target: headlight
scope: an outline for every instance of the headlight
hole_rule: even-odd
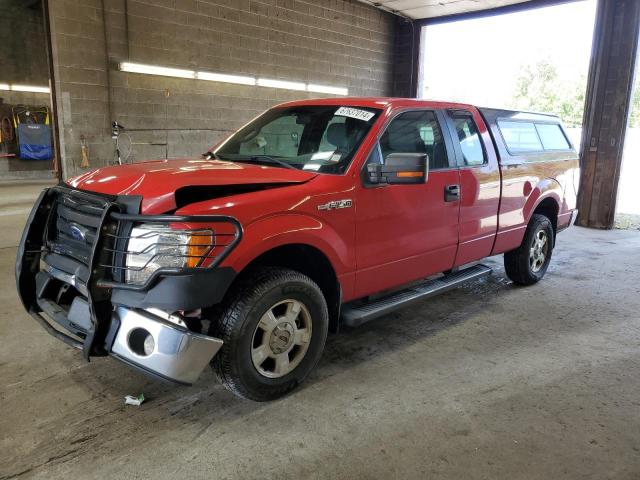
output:
[[[209,230],[175,230],[166,225],[144,224],[132,228],[127,248],[125,278],[127,283],[140,284],[146,282],[151,275],[160,268],[192,268],[200,266],[204,259],[213,247],[213,232]]]

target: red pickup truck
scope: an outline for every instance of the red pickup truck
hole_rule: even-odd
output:
[[[239,395],[259,401],[278,398],[302,382],[320,358],[328,331],[337,331],[341,325],[354,326],[492,272],[478,260],[503,253],[506,273],[513,282],[523,285],[535,283],[545,275],[558,232],[573,223],[579,160],[557,116],[481,108],[469,105],[386,98],[342,98],[291,102],[269,109],[199,159],[156,161],[97,169],[42,192],[31,213],[20,244],[16,267],[17,286],[25,308],[50,333],[82,351],[85,358],[109,355],[157,377],[185,384],[193,383],[209,362],[226,388]]]

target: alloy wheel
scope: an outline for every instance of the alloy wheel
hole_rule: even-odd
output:
[[[535,234],[532,246],[530,248],[529,263],[532,272],[536,273],[540,271],[544,265],[549,252],[549,238],[547,234],[544,230],[540,230]]]
[[[303,359],[309,347],[312,333],[312,326],[311,317],[307,308],[302,302],[292,299],[288,299],[277,303],[267,310],[262,316],[253,334],[251,355],[254,367],[262,375],[269,378],[278,378],[286,375],[295,369]]]

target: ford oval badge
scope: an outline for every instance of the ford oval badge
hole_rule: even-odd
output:
[[[85,241],[86,237],[86,230],[77,225],[71,225],[70,228],[70,233],[72,237],[76,240],[81,241]]]

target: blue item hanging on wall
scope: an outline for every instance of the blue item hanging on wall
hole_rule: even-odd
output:
[[[26,160],[49,160],[53,158],[53,151],[51,141],[51,133],[50,126],[46,124],[18,124],[19,154],[20,158]]]

